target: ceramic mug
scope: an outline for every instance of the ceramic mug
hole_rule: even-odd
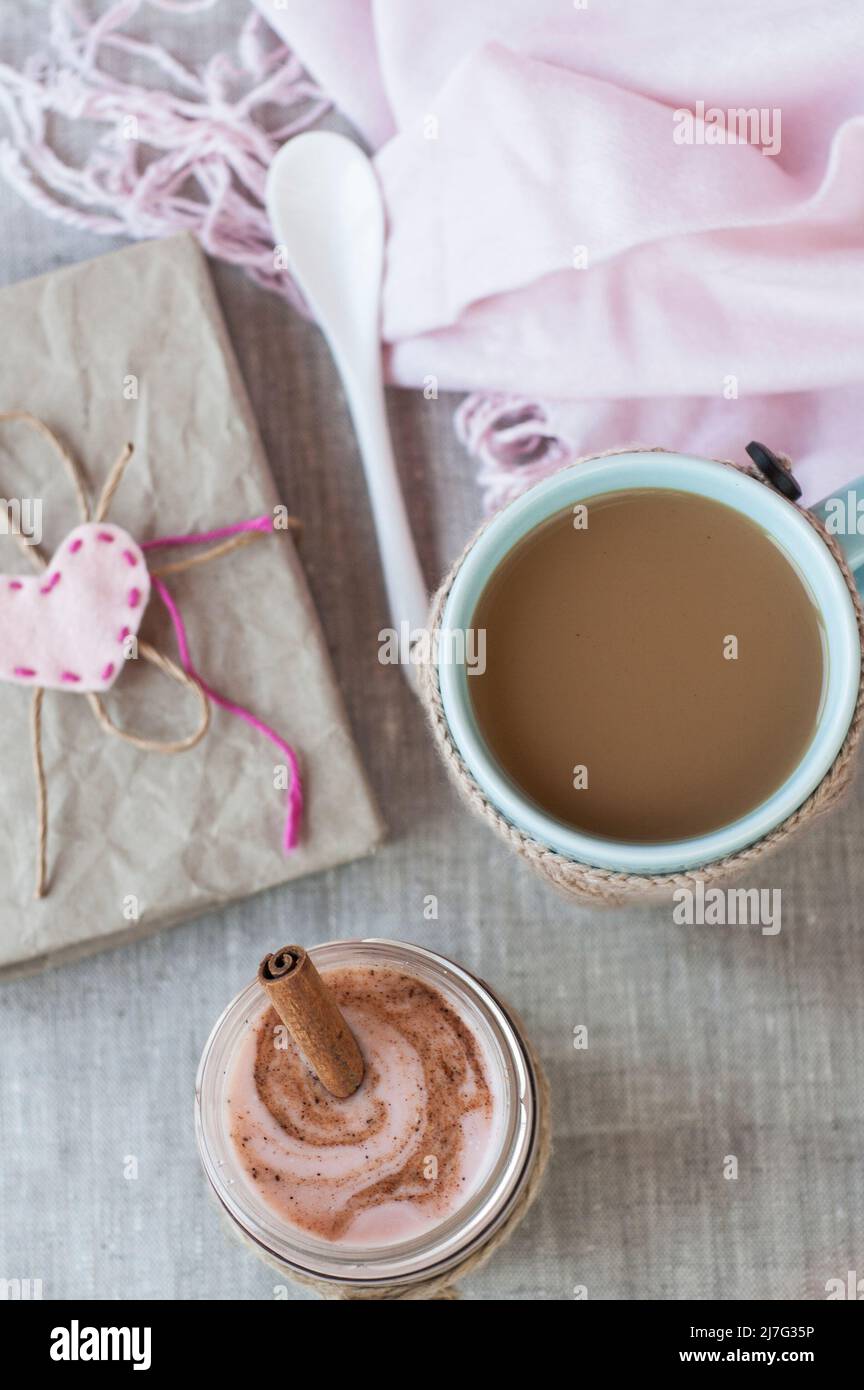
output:
[[[781,548],[803,582],[821,616],[825,653],[822,699],[815,734],[794,771],[771,796],[746,815],[710,833],[672,843],[626,843],[596,837],[563,824],[523,794],[491,755],[472,712],[467,666],[438,658],[438,678],[444,715],[454,743],[484,795],[508,821],[545,846],[573,860],[607,870],[646,875],[690,869],[736,853],[775,829],[807,799],[830,769],[846,737],[856,704],[861,676],[861,649],[856,612],[844,577],[828,547],[800,509],[773,488],[743,472],[717,462],[662,452],[631,452],[584,461],[555,473],[529,489],[494,517],[465,556],[451,587],[440,623],[445,632],[468,631],[484,587],[500,563],[525,535],[555,514],[605,494],[639,488],[674,489],[712,499],[748,516]],[[864,565],[864,544],[855,529],[850,537],[837,533],[852,568]],[[825,519],[829,503],[814,509]]]

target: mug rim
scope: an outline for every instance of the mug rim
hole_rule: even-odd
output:
[[[523,793],[495,761],[478,727],[468,693],[467,665],[441,660],[441,643],[435,658],[443,710],[450,734],[466,766],[490,802],[509,822],[545,846],[571,860],[607,870],[648,874],[680,871],[703,866],[746,848],[772,831],[804,803],[830,769],[845,740],[858,698],[862,652],[856,612],[844,577],[828,547],[801,511],[776,491],[733,466],[684,454],[634,450],[570,464],[526,490],[492,517],[462,561],[445,603],[440,626],[447,631],[468,631],[482,593],[498,565],[529,532],[570,505],[615,492],[641,488],[684,491],[723,503],[754,521],[779,546],[805,586],[820,615],[826,650],[822,701],[815,732],[794,771],[771,795],[741,818],[708,833],[681,840],[650,843],[611,840],[579,831],[547,813]]]

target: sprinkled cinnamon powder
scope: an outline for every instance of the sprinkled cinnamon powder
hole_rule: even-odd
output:
[[[265,1010],[237,1060],[230,1087],[231,1134],[247,1175],[266,1202],[288,1221],[314,1236],[333,1241],[384,1244],[408,1238],[432,1227],[461,1206],[487,1170],[498,1126],[494,1092],[489,1079],[489,1066],[474,1032],[438,991],[416,978],[391,968],[353,967],[326,970],[326,981],[357,1038],[366,1061],[366,1076],[358,1091],[346,1100],[334,1099],[311,1072],[272,1007]]]

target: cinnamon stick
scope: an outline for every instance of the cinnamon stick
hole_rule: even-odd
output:
[[[363,1080],[365,1067],[358,1045],[333,996],[305,950],[301,946],[290,945],[265,957],[259,968],[258,980],[307,1062],[326,1089],[337,1098],[346,1098],[355,1092]]]

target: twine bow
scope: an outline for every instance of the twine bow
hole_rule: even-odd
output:
[[[99,693],[91,690],[83,692],[92,713],[103,730],[141,750],[171,755],[194,748],[208,734],[212,702],[241,719],[273,743],[284,755],[290,775],[283,843],[286,854],[297,845],[303,808],[303,789],[295,750],[283,738],[246,708],[223,697],[202,678],[192,663],[185,626],[176,602],[164,582],[166,576],[179,573],[238,549],[274,530],[271,516],[264,515],[209,532],[166,536],[141,543],[141,552],[216,542],[207,550],[148,570],[152,584],[172,621],[180,657],[180,666],[139,636],[136,649],[140,656],[195,695],[199,705],[199,721],[193,732],[178,740],[156,740],[119,728],[107,713]],[[112,501],[134,451],[132,443],[126,445],[112,466],[92,516],[78,463],[44,421],[26,411],[0,412],[0,422],[19,422],[28,426],[49,443],[61,461],[73,486],[81,522],[106,522]],[[43,898],[46,893],[47,874],[48,800],[42,748],[42,722],[45,687],[32,685],[31,724],[32,753],[36,785],[38,833],[34,898]],[[15,528],[16,540],[38,573],[44,571],[48,563],[39,546],[26,540],[19,528]],[[15,675],[38,677],[38,673],[18,670]],[[291,517],[289,525],[296,528],[297,522]]]

